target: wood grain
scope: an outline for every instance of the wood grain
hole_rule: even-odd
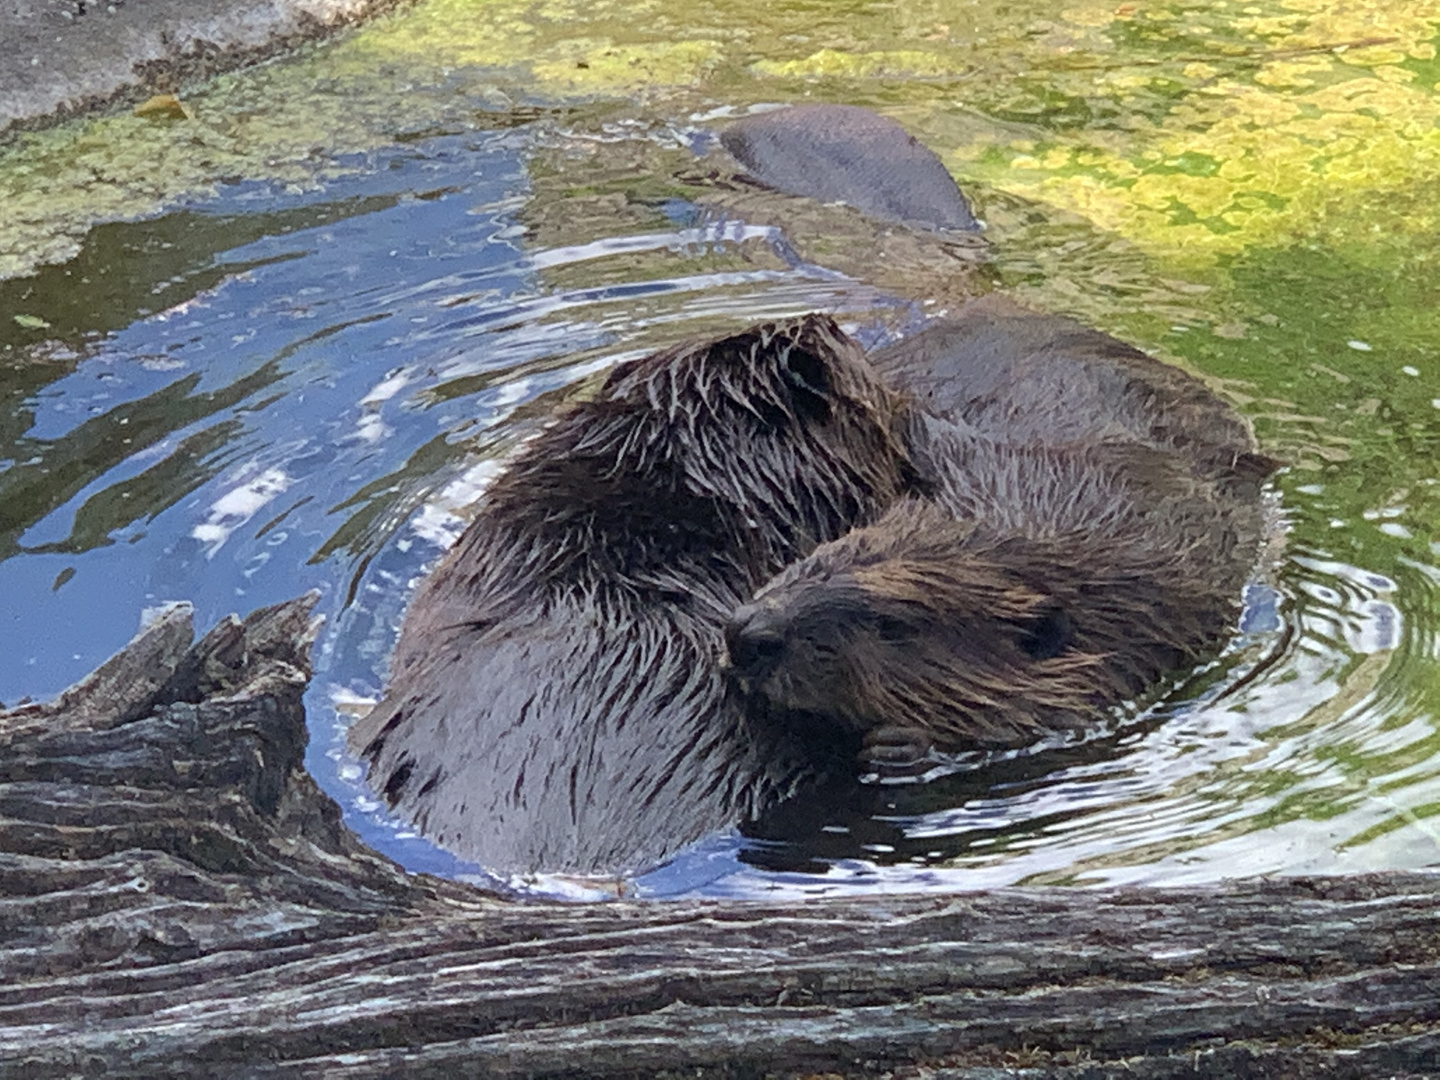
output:
[[[1253,880],[1207,889],[1012,889],[946,896],[880,896],[779,905],[758,903],[548,904],[510,901],[455,883],[409,874],[362,846],[303,769],[312,596],[222,624],[195,645],[187,610],[171,609],[104,668],[53,702],[0,712],[0,1076],[108,1076],[565,1077],[838,1075],[914,1077],[1347,1077],[1440,1076],[1440,876],[1421,874]]]

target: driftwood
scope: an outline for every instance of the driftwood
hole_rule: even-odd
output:
[[[187,610],[171,609],[110,663],[55,702],[0,712],[0,1075],[34,1077],[102,1075],[747,1076],[823,1073],[908,1076],[1364,1077],[1440,1075],[1440,877],[1415,874],[1251,881],[1205,890],[1013,890],[935,897],[882,896],[781,906],[751,903],[547,904],[506,901],[456,883],[406,874],[356,841],[302,767],[310,599],[224,622],[195,646]]]

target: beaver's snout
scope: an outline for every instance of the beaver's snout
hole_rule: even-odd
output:
[[[778,667],[786,652],[786,643],[783,620],[774,611],[760,605],[744,605],[735,611],[726,625],[724,635],[731,668],[735,676],[752,684],[761,682]]]

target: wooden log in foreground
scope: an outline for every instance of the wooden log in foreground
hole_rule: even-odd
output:
[[[312,597],[224,622],[193,647],[189,611],[172,608],[107,665],[54,702],[0,712],[0,1075],[11,1076],[748,1076],[830,1073],[906,1077],[1358,1077],[1440,1076],[1440,877],[1420,874],[1249,881],[1214,889],[1019,889],[949,896],[879,896],[781,906],[756,903],[549,904],[508,902],[455,883],[406,874],[356,841],[302,767]]]

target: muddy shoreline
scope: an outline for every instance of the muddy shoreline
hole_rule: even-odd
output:
[[[222,72],[264,60],[409,2],[405,0],[0,0],[0,141],[20,130],[44,127],[74,115],[177,90]]]

